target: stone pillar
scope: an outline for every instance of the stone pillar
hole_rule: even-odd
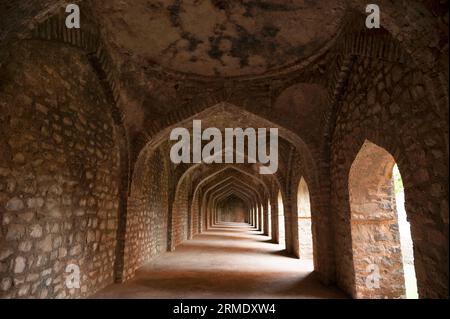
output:
[[[286,250],[288,254],[294,254],[295,248],[294,249],[295,243],[296,241],[297,243],[297,248],[298,246],[298,239],[296,240],[297,235],[295,237],[297,221],[292,211],[292,204],[290,199],[287,199],[285,203],[284,204],[284,212],[285,230],[285,234]]]
[[[264,235],[269,236],[269,223],[270,223],[268,211],[269,208],[268,207],[267,200],[263,206],[264,214],[263,232]]]
[[[213,223],[213,219],[211,205],[210,201],[209,199],[206,205],[207,223],[207,228],[210,229],[212,227]]]
[[[297,197],[296,193],[289,201],[288,208],[289,206],[289,219],[287,223],[290,229],[290,237],[289,242],[290,240],[288,252],[298,258],[300,257],[299,246],[299,223],[298,218]],[[286,209],[285,212],[286,215]]]
[[[278,206],[277,201],[276,199],[272,199],[271,206],[271,218],[272,226],[271,233],[272,241],[279,244],[279,234],[278,215]]]
[[[252,207],[252,222],[251,224],[254,228],[256,224],[256,220],[255,209],[256,208]]]
[[[261,205],[258,205],[258,230],[263,231],[263,224],[264,220],[263,219],[263,210]]]
[[[193,220],[191,204],[189,202],[188,207],[188,212],[187,210],[188,216],[188,228],[187,239],[189,240],[193,238]]]

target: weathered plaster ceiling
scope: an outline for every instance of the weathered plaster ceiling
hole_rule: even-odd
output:
[[[303,60],[317,53],[336,34],[345,10],[342,0],[237,0],[233,1],[217,0],[160,0],[156,1],[140,0],[129,1],[119,0],[94,0],[95,7],[111,46],[139,61],[144,60],[149,63],[159,65],[168,70],[204,76],[226,76],[260,75]]]

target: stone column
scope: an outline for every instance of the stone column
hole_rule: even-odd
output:
[[[295,238],[294,233],[295,225],[297,224],[296,220],[294,225],[294,222],[292,210],[292,204],[290,200],[288,198],[284,204],[284,212],[285,230],[285,234],[286,250],[288,254],[294,254],[294,248],[295,242],[294,244]]]
[[[271,218],[272,226],[271,233],[272,241],[275,243],[279,243],[279,234],[278,215],[278,206],[277,201],[276,199],[272,199],[271,206]]]
[[[269,236],[269,225],[270,221],[269,220],[268,207],[267,200],[263,206],[264,214],[263,232],[264,235]]]
[[[258,229],[261,231],[263,231],[263,224],[264,220],[263,219],[263,210],[261,205],[258,205]]]

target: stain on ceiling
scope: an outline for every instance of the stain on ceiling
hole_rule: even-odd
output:
[[[303,60],[315,54],[336,34],[345,10],[344,1],[338,0],[196,0],[161,0],[157,1],[141,0],[95,0],[95,9],[99,15],[110,45],[139,60],[159,65],[169,70],[204,76],[229,76],[260,75]]]

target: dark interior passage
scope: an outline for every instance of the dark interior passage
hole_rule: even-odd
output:
[[[219,209],[218,215],[219,213],[218,222],[232,222],[243,223],[248,220],[247,215],[248,209],[243,201],[239,198],[235,196],[230,196],[223,202],[219,204],[218,211]]]

